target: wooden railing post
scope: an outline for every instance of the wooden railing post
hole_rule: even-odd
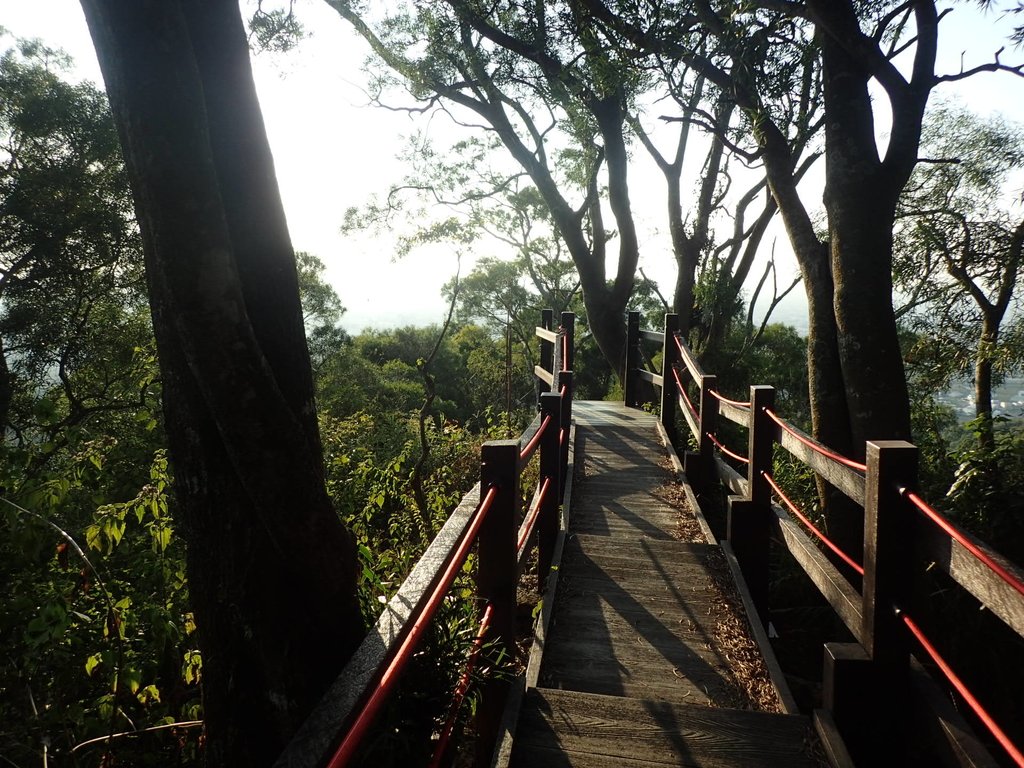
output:
[[[627,330],[625,362],[626,369],[624,375],[623,388],[624,402],[627,407],[638,407],[640,402],[640,395],[639,391],[641,380],[638,374],[640,363],[639,347],[640,311],[629,311],[627,318]]]
[[[539,344],[539,352],[540,364],[545,370],[553,372],[557,378],[557,373],[554,369],[554,345],[549,341],[542,338]],[[553,326],[553,309],[544,309],[541,313],[541,327],[547,330],[551,330]],[[551,387],[546,382],[538,380],[537,404],[540,405],[540,397],[543,393],[551,391]]]
[[[565,333],[567,341],[566,343],[565,368],[568,372],[574,370],[575,350],[575,313],[571,312],[561,312],[561,326]]]
[[[716,448],[710,436],[716,434],[719,414],[719,401],[710,393],[717,388],[717,377],[712,374],[703,374],[699,382],[700,387],[699,402],[699,462],[701,469],[701,486],[705,489],[710,489],[719,485],[715,455]]]
[[[862,626],[859,646],[836,644],[826,646],[823,703],[832,713],[843,737],[858,764],[900,763],[905,755],[910,665],[909,637],[894,608],[913,609],[910,604],[912,517],[899,493],[899,487],[914,489],[917,481],[918,449],[906,441],[878,441],[866,443],[866,465],[864,515],[864,576],[862,582]]]
[[[548,391],[557,392],[560,386],[560,375],[563,364],[563,335],[564,333],[560,327],[556,332],[555,340],[551,345],[552,349],[551,364],[550,370],[552,374],[552,388]]]
[[[493,605],[493,617],[485,640],[504,652],[503,664],[510,664],[514,661],[516,628],[517,544],[517,527],[519,507],[519,442],[515,440],[485,442],[481,450],[481,498],[485,497],[490,488],[497,488],[497,495],[480,528],[477,558],[477,595],[482,605]],[[477,763],[482,766],[490,760],[508,690],[508,675],[492,674],[483,685],[477,721],[478,742]]]
[[[565,440],[560,442],[559,464],[560,476],[563,480],[560,487],[560,501],[564,495],[568,483],[564,481],[566,477],[568,469],[569,442],[572,414],[573,392],[573,374],[571,370],[562,373],[561,386],[565,386],[565,392],[560,405],[560,418],[559,423],[560,431],[564,430]]]
[[[664,340],[662,356],[662,383],[660,413],[660,419],[670,442],[674,444],[676,439],[676,404],[678,399],[673,370],[680,357],[679,350],[676,344],[675,336],[679,327],[677,314],[671,313],[665,313]]]
[[[769,620],[769,553],[771,510],[771,489],[765,476],[773,472],[773,460],[775,425],[766,413],[774,406],[775,390],[769,386],[751,386],[750,391],[750,417],[748,433],[748,498],[732,496],[727,501],[727,537],[739,563],[751,597],[763,626],[767,627]]]
[[[895,609],[912,610],[910,584],[913,577],[908,543],[913,541],[912,518],[899,491],[901,487],[916,490],[918,474],[918,448],[905,441],[869,441],[866,445],[865,521],[864,534],[863,625],[861,642],[877,669],[880,727],[891,730],[884,739],[889,743],[900,743],[899,737],[906,723],[910,655],[909,636]]]
[[[918,449],[906,441],[869,441],[866,445],[865,526],[864,530],[863,629],[861,641],[871,658],[881,663],[905,667],[909,661],[907,635],[894,611],[894,605],[906,609],[907,586],[911,577],[908,545],[912,541],[911,518],[898,488],[904,487],[914,491],[917,483]]]
[[[771,505],[771,489],[766,476],[772,474],[776,426],[769,416],[767,412],[775,407],[775,389],[771,386],[754,385],[750,387],[750,419],[748,433],[748,456],[750,460],[748,467],[748,496],[751,501],[766,507]]]
[[[867,758],[876,734],[876,722],[872,714],[878,703],[874,694],[876,687],[873,681],[875,670],[862,646],[858,643],[844,643],[832,642],[824,645],[824,665],[822,683],[822,706],[831,713],[845,745],[857,765],[873,765],[878,763]]]
[[[551,421],[541,439],[540,448],[540,481],[541,487],[546,479],[551,482],[542,502],[537,523],[538,533],[538,588],[543,593],[551,566],[554,549],[559,527],[558,509],[562,495],[563,475],[561,469],[561,450],[559,438],[562,416],[562,397],[557,393],[545,393],[541,398],[541,420],[550,417]]]

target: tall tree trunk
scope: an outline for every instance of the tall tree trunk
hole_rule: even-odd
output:
[[[597,345],[612,371],[624,382],[626,355],[626,330],[624,317],[627,310],[627,302],[614,298],[608,290],[596,290],[588,291],[584,288],[583,299],[587,314],[588,325]]]
[[[175,475],[176,514],[188,548],[188,577],[203,659],[203,695],[208,764],[270,765],[358,643],[363,630],[355,597],[356,561],[353,538],[339,522],[325,491],[309,361],[304,338],[294,261],[253,82],[239,9],[235,0],[82,0],[123,144],[144,244],[147,277],[162,376],[166,425]]]
[[[611,284],[596,301],[586,297],[587,290],[584,286],[584,299],[588,312],[588,323],[605,358],[624,384],[625,380],[626,337],[625,316],[633,292],[639,256],[639,242],[629,196],[628,173],[629,159],[625,139],[625,95],[617,88],[613,93],[591,104],[591,111],[595,115],[603,142],[608,174],[608,201],[617,228],[619,244],[615,276]],[[594,226],[592,230],[592,239],[604,238],[603,227]],[[597,323],[590,307],[597,313]]]
[[[982,328],[976,352],[974,383],[975,412],[978,424],[978,446],[982,451],[991,452],[995,447],[992,401],[993,371],[993,363],[992,356],[999,341],[999,329],[1002,317],[994,311],[983,310]]]
[[[847,53],[839,41],[826,34],[822,40],[826,113],[826,179],[824,202],[828,214],[831,267],[835,288],[834,307],[838,343],[849,415],[852,456],[863,457],[865,440],[910,439],[910,407],[892,300],[892,230],[897,199],[904,182],[885,170],[878,156],[868,86],[870,73]]]
[[[834,304],[835,293],[829,244],[820,242],[797,191],[792,162],[782,134],[768,124],[762,137],[768,182],[779,209],[800,268],[808,305],[808,380],[813,434],[820,442],[847,456],[853,452],[851,427]],[[851,557],[858,558],[863,546],[863,517],[860,509],[831,485],[818,477],[817,488],[830,535]],[[840,559],[834,558],[838,567],[845,567]]]

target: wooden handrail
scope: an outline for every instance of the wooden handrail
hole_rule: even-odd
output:
[[[557,332],[538,325],[535,330],[535,334],[539,338],[549,342],[554,343],[558,341],[559,336]]]
[[[725,484],[735,495],[729,498],[729,538],[762,621],[767,617],[769,534],[781,542],[823,595],[863,649],[860,655],[838,651],[826,653],[829,680],[826,702],[847,713],[836,718],[842,729],[851,709],[839,699],[859,694],[840,681],[856,681],[854,688],[873,678],[898,687],[908,674],[907,620],[894,613],[894,605],[916,604],[909,559],[915,554],[922,568],[927,564],[936,566],[1001,619],[1014,632],[1024,638],[1024,572],[974,537],[958,534],[969,546],[942,528],[917,517],[904,495],[916,482],[916,448],[908,443],[868,442],[866,465],[838,455],[773,412],[771,387],[751,387],[750,406],[729,400],[708,387],[715,378],[705,373],[683,340],[671,329],[676,316],[666,315],[666,332],[641,330],[634,322],[627,325],[627,351],[646,341],[661,341],[665,344],[661,374],[649,374],[639,367],[640,351],[628,355],[627,382],[647,381],[661,388],[661,423],[674,427],[677,407],[700,449],[687,453],[684,465],[690,483],[699,491],[712,491],[714,485]],[[852,584],[785,510],[774,503],[763,479],[770,476],[776,444],[865,509],[865,548],[863,585]],[[746,478],[722,460],[712,438],[719,415],[748,430],[748,474]],[[877,664],[886,674],[840,673],[835,665]],[[680,373],[700,389],[699,403],[692,403],[686,395]],[[676,354],[668,354],[668,339],[673,339]],[[998,563],[999,574],[981,560]],[[907,541],[917,543],[916,553],[908,548]],[[985,554],[980,560],[971,550]],[[895,689],[890,699],[900,699]]]
[[[516,589],[520,568],[532,545],[539,549],[538,577],[542,584],[550,568],[559,528],[560,505],[566,484],[568,441],[561,438],[568,433],[571,418],[572,370],[566,367],[574,355],[574,315],[563,312],[559,329],[550,329],[554,313],[547,309],[537,335],[550,347],[540,355],[549,368],[539,367],[538,378],[551,389],[540,394],[538,415],[517,440],[485,442],[481,450],[481,481],[467,493],[401,585],[342,672],[275,763],[275,768],[314,768],[346,765],[403,668],[404,657],[411,654],[472,544],[477,543],[477,601],[487,607],[487,624],[482,629],[481,644],[497,643],[514,654],[516,626]],[[477,720],[477,742],[485,749],[493,743],[508,681],[492,677],[483,683]],[[518,487],[522,471],[538,453],[540,469],[534,504],[523,515]],[[465,694],[462,684],[453,695],[461,701]]]
[[[395,595],[391,598],[351,659],[274,764],[276,768],[311,768],[322,765],[338,740],[338,735],[350,721],[373,680],[382,676],[392,648],[397,646],[411,630],[427,599],[440,578],[444,566],[464,536],[480,505],[480,487],[479,482],[467,493],[418,561]]]

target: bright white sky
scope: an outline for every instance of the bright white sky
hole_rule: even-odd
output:
[[[385,239],[341,237],[339,229],[345,209],[362,203],[374,192],[382,192],[403,174],[395,156],[417,124],[405,114],[368,107],[359,85],[366,47],[335,12],[318,0],[298,0],[297,11],[311,36],[292,54],[256,57],[253,66],[295,248],[315,253],[327,263],[328,276],[348,310],[344,323],[349,330],[441,321],[445,307],[439,289],[457,269],[454,255],[438,248],[412,254],[396,264],[392,259],[392,244]],[[0,0],[0,25],[15,37],[36,37],[73,55],[80,77],[102,82],[80,5],[74,0]],[[963,50],[965,68],[990,60],[993,52],[1003,45],[1014,21],[991,13],[982,19],[972,4],[960,4],[939,29],[943,48],[939,72],[958,71]],[[663,202],[661,178],[647,166],[634,172],[631,194],[643,230],[641,266],[669,292],[674,269],[662,221]],[[968,83],[939,89],[939,95],[955,95],[983,114],[998,111],[1024,121],[1024,80],[1005,74],[974,77]],[[1010,49],[1002,55],[1005,62],[1024,62],[1024,51]],[[783,319],[794,323],[800,310],[798,300]],[[777,234],[779,253],[788,250],[781,229]]]

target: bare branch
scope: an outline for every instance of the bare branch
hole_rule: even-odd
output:
[[[655,293],[661,302],[666,312],[671,312],[672,308],[671,305],[663,295],[657,285],[657,283],[650,279],[645,273],[641,266],[638,271],[645,282]]]
[[[954,82],[959,81],[983,72],[1007,72],[1019,76],[1024,77],[1024,64],[1013,66],[1004,64],[1000,61],[1000,57],[1006,47],[1001,47],[994,55],[994,60],[988,63],[976,66],[972,68],[965,70],[961,66],[961,71],[955,74],[939,76],[935,78],[935,83]]]

